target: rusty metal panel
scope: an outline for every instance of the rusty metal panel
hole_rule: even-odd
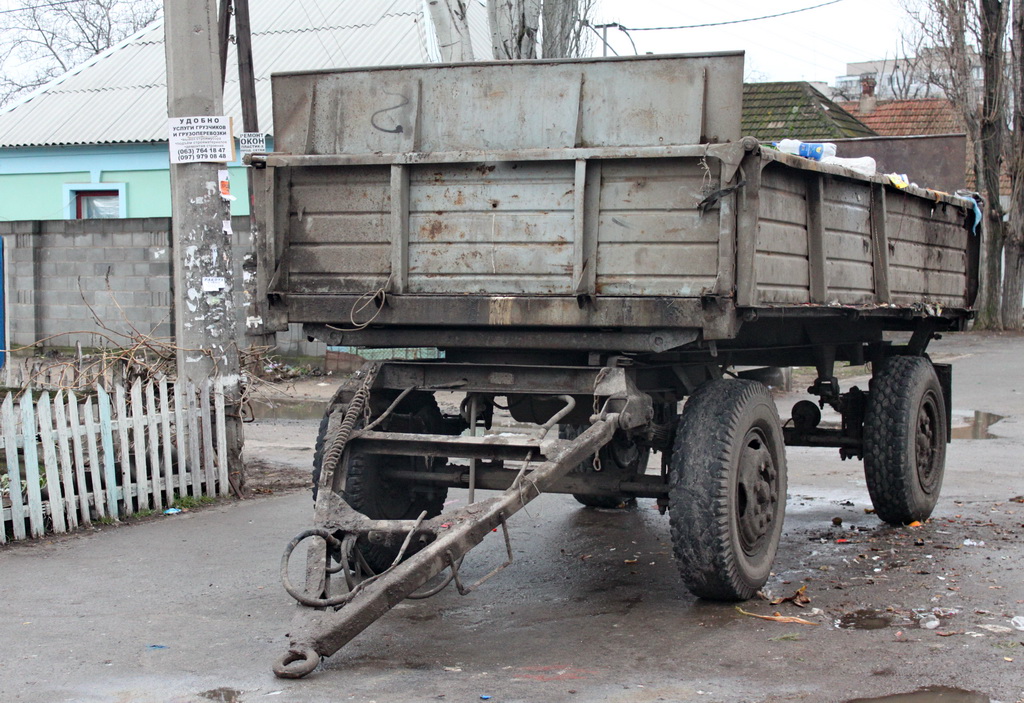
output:
[[[739,139],[743,53],[637,57],[628,60],[606,59],[441,65],[286,74],[273,77],[276,149],[297,154],[356,154],[545,148],[554,149],[578,146],[658,146],[666,144],[698,144],[713,139],[720,142]]]
[[[824,252],[824,304],[860,305],[881,303],[879,285],[889,284],[892,302],[901,305],[928,302],[963,308],[967,289],[967,233],[963,226],[963,213],[959,208],[910,193],[859,178],[837,177],[823,174],[821,212]],[[808,179],[823,170],[801,159],[794,163],[807,168],[785,168],[770,162],[763,172],[759,207],[756,265],[757,305],[810,304],[807,224],[810,218],[807,208]],[[876,253],[873,249],[872,209],[884,208],[885,229],[888,270],[876,270]],[[885,187],[887,197],[874,202],[871,189]]]
[[[598,225],[597,292],[608,295],[696,296],[712,291],[719,268],[719,240],[721,233],[719,210],[714,209],[701,216],[696,206],[703,199],[706,187],[716,173],[705,169],[697,159],[663,159],[610,161],[603,163]]]
[[[506,162],[502,163],[414,167],[410,187],[409,293],[572,294],[572,261],[574,233],[575,169],[574,162]]]
[[[807,211],[806,184],[799,172],[771,166],[763,170],[761,188],[759,193],[755,263],[758,301],[764,304],[802,304],[810,302],[809,291],[810,281],[808,265]]]
[[[824,210],[827,302],[835,301],[844,304],[862,304],[875,302],[875,283],[871,237],[871,203],[870,184],[861,180],[845,179],[828,179],[824,189]]]
[[[391,205],[390,170],[386,167],[363,167],[343,169],[323,168],[294,169],[292,174],[287,235],[288,249],[282,260],[290,290],[313,293],[362,293],[379,288],[387,281],[390,263],[390,237],[388,225]]]
[[[968,231],[962,227],[960,214],[956,209],[945,204],[908,196],[902,192],[890,192],[886,202],[888,223],[891,268],[890,279],[893,301],[901,305],[916,302],[931,302],[949,306],[962,306],[967,290],[967,265]]]

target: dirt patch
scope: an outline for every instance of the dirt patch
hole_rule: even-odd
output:
[[[270,461],[259,458],[255,458],[246,462],[246,491],[251,494],[271,494],[310,488],[311,474],[311,469],[290,464]]]

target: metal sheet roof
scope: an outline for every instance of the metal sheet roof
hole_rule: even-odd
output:
[[[97,56],[50,83],[28,97],[0,111],[0,147],[78,145],[165,141],[167,137],[166,73],[163,23],[159,20],[121,44]],[[250,0],[253,52],[260,131],[273,133],[270,87],[271,73],[363,66],[422,63],[437,59],[436,41],[423,0]],[[225,113],[234,117],[240,132],[241,112],[234,45],[230,46],[224,98]],[[473,0],[470,7],[471,34],[478,57],[490,56],[485,13],[481,0]]]

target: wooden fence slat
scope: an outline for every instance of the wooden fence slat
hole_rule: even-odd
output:
[[[122,510],[125,516],[131,516],[134,511],[134,500],[136,492],[132,471],[131,451],[128,431],[129,423],[124,386],[118,383],[115,387],[115,404],[114,411],[117,419],[118,439],[118,454],[121,466],[122,493],[124,497]]]
[[[162,511],[163,507],[164,484],[165,476],[161,470],[160,453],[160,440],[153,381],[146,385],[145,390],[148,432],[149,458],[152,469],[152,487],[153,501],[155,509]]]
[[[217,377],[214,388],[214,400],[216,431],[218,476],[218,495],[225,496],[229,494],[229,475],[226,428],[224,383],[222,378]]]
[[[116,476],[110,396],[101,386],[96,385],[100,423],[101,443],[103,454],[103,470],[108,512],[111,516],[118,517],[118,490]]]
[[[8,393],[0,407],[0,418],[2,418],[7,466],[10,483],[10,489],[9,496],[11,504],[12,533],[15,540],[26,538],[25,521],[26,513],[21,490],[21,474],[18,457],[16,436],[17,424],[14,408],[13,394]]]
[[[93,402],[91,397],[86,397],[83,407],[84,421],[88,452],[90,475],[92,482],[91,496],[94,507],[99,518],[107,518],[107,513],[104,499],[102,475],[102,469],[99,457],[96,426]],[[116,518],[116,514],[109,517]]]
[[[165,493],[167,505],[172,506],[174,502],[174,474],[172,461],[170,409],[168,399],[168,383],[166,377],[161,377],[159,383],[160,405],[160,423],[162,434],[163,461],[165,481]]]
[[[188,403],[188,415],[187,419],[188,425],[189,454],[192,482],[192,495],[197,496],[203,495],[202,484],[203,479],[201,463],[198,405],[195,384],[188,382],[186,388]]]
[[[95,518],[116,520],[137,510],[173,505],[176,496],[228,495],[231,490],[231,468],[228,464],[224,379],[207,379],[201,387],[185,382],[178,384],[162,378],[145,385],[137,379],[129,390],[117,384],[110,392],[97,384],[95,401],[90,395],[77,396],[73,391],[41,392],[37,399],[29,388],[19,401],[14,394],[7,394],[0,403],[0,439],[12,488],[0,508],[0,543],[45,535],[48,529],[59,534],[91,523]]]
[[[45,525],[42,505],[38,457],[36,443],[36,426],[34,402],[31,389],[27,389],[21,400],[23,453],[29,512],[30,532],[33,537],[42,537],[45,533]]]
[[[216,495],[216,471],[213,452],[213,432],[211,419],[210,390],[210,379],[206,378],[200,389],[200,410],[202,426],[203,452],[203,464],[205,471],[206,489],[205,494],[211,496]]]
[[[188,481],[190,460],[187,453],[187,432],[185,383],[179,381],[174,384],[173,391],[175,410],[175,425],[177,452],[178,474],[178,493],[180,497],[188,497]]]
[[[61,466],[60,472],[62,477],[64,502],[69,529],[74,530],[79,526],[77,500],[75,495],[74,472],[74,465],[71,458],[69,440],[69,426],[65,406],[64,391],[58,391],[55,395],[53,401],[53,408],[60,462]]]
[[[136,479],[138,490],[138,504],[139,510],[145,510],[150,508],[151,503],[145,447],[145,441],[141,380],[137,378],[131,388],[131,403],[132,437],[134,444]]]
[[[36,406],[36,411],[39,433],[39,442],[42,448],[46,484],[51,521],[55,533],[59,534],[67,532],[63,495],[61,488],[61,479],[57,462],[56,447],[54,439],[52,414],[49,393],[45,391],[40,396]]]
[[[88,489],[85,471],[86,464],[83,443],[84,439],[80,418],[78,400],[74,392],[69,391],[67,395],[67,406],[71,429],[71,435],[75,467],[75,472],[81,519],[83,524],[91,526],[91,510],[89,502],[90,493]]]
[[[4,507],[3,493],[0,489],[0,545],[7,543],[6,528],[6,511]],[[14,455],[16,458],[16,446],[12,446],[5,433],[0,438],[4,444],[5,450],[8,456],[14,448]],[[20,493],[20,484],[16,484],[8,473],[9,482],[9,492],[16,490]],[[0,427],[6,429],[8,418],[0,408]],[[2,408],[6,408],[8,394],[3,403]]]

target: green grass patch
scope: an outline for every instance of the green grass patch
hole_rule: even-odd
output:
[[[177,508],[183,510],[195,509],[201,506],[213,504],[217,500],[210,496],[178,496],[175,500],[171,507]]]

